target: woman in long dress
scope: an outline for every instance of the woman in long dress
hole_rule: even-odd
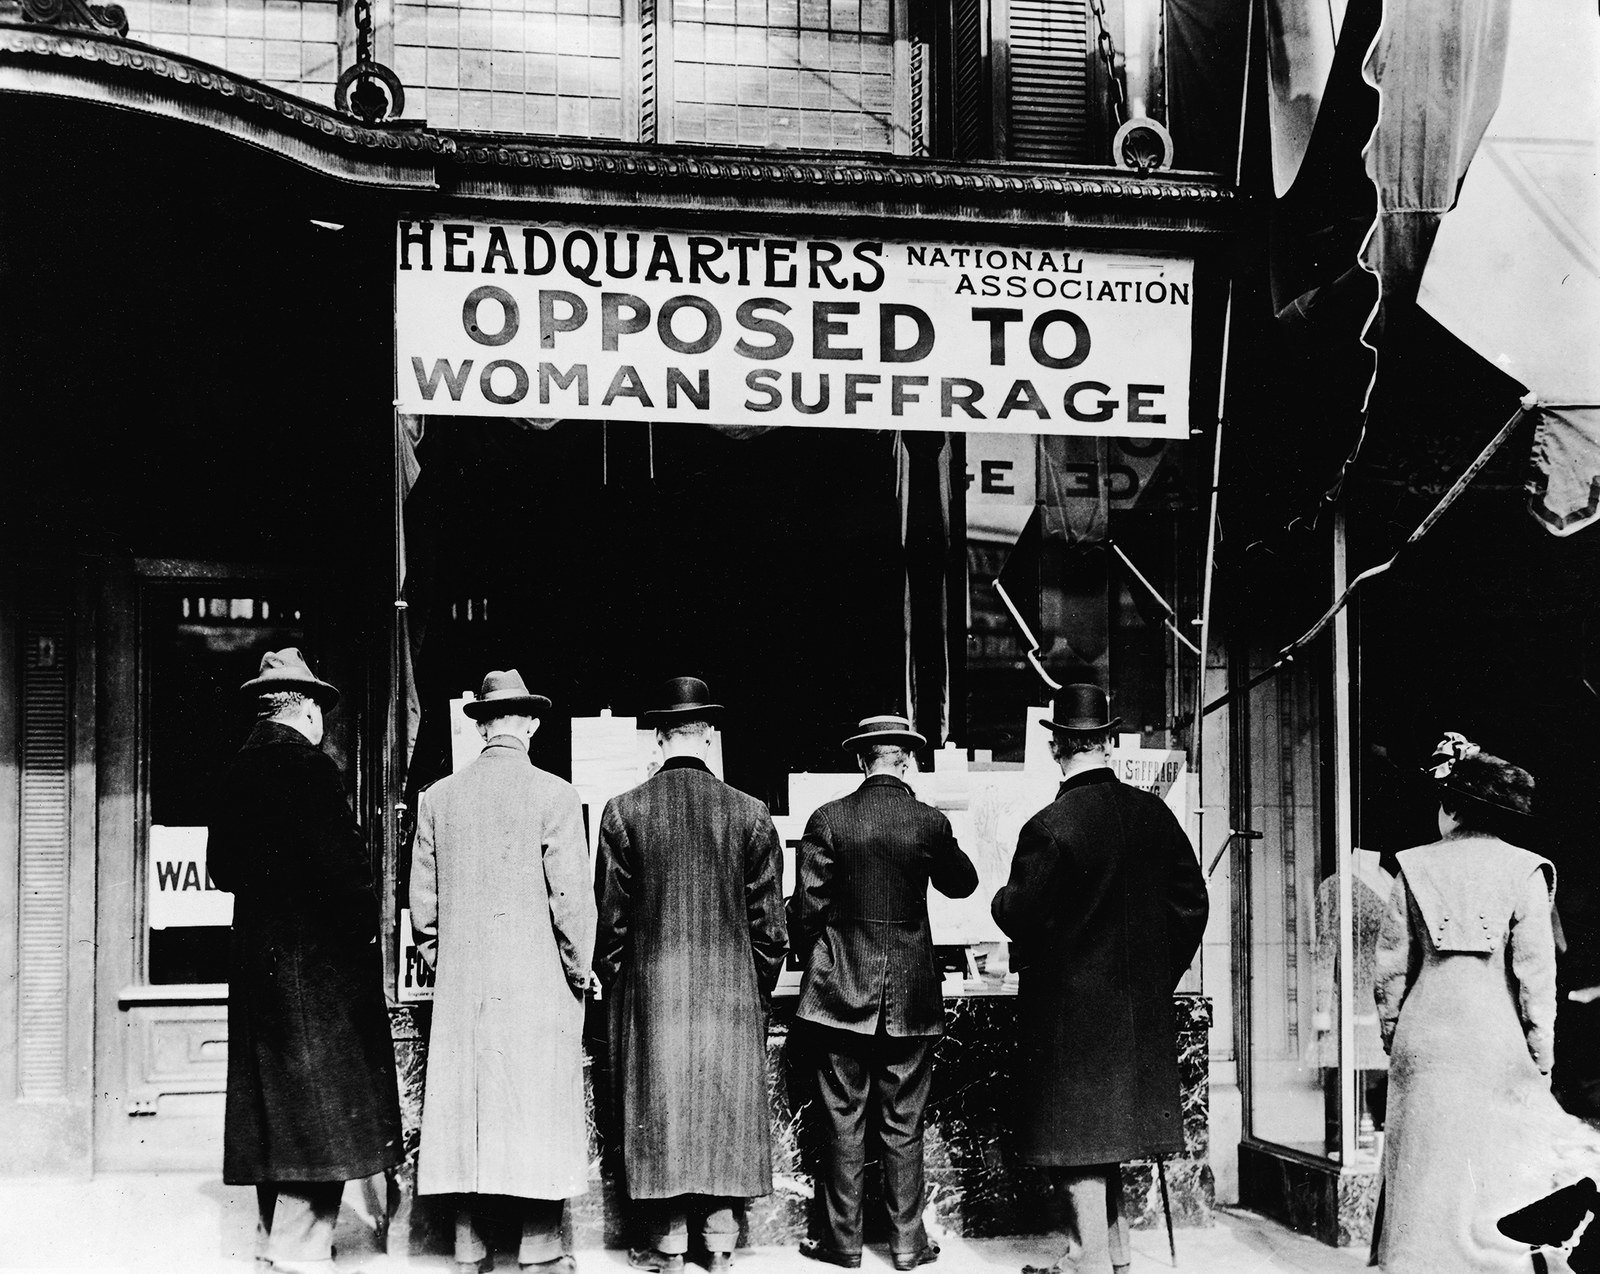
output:
[[[1379,942],[1375,992],[1384,1044],[1390,1053],[1388,1120],[1383,1158],[1384,1207],[1374,1248],[1375,1261],[1392,1274],[1525,1274],[1533,1268],[1530,1249],[1498,1233],[1499,1218],[1596,1169],[1600,1143],[1586,1125],[1562,1112],[1549,1091],[1555,1012],[1555,954],[1551,917],[1556,875],[1549,861],[1512,843],[1531,816],[1533,777],[1452,734],[1435,754],[1441,840],[1404,852]]]

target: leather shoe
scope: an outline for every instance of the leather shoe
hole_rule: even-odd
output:
[[[491,1253],[476,1261],[455,1261],[455,1267],[456,1274],[490,1274],[494,1267],[494,1259]]]
[[[628,1264],[635,1269],[654,1272],[654,1274],[685,1274],[685,1259],[682,1253],[667,1254],[653,1248],[629,1249]]]
[[[530,1274],[576,1274],[576,1261],[569,1253],[564,1255],[540,1262],[519,1263],[519,1269]]]
[[[861,1264],[861,1253],[849,1253],[828,1247],[813,1239],[807,1238],[800,1241],[799,1251],[802,1256],[812,1260],[849,1269],[859,1268]]]
[[[912,1252],[896,1252],[891,1255],[894,1269],[898,1271],[910,1271],[921,1265],[934,1263],[939,1258],[940,1250],[939,1245],[929,1240],[919,1250]]]
[[[720,1251],[709,1253],[706,1269],[714,1273],[719,1272],[730,1272],[733,1267],[733,1253]]]

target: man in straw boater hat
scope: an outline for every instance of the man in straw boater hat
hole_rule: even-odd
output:
[[[1090,684],[1064,686],[1053,703],[1051,751],[1064,775],[1056,799],[1022,827],[1008,882],[991,903],[994,919],[1013,940],[1013,965],[1019,969],[1018,1133],[1023,1162],[1052,1169],[1068,1244],[1060,1268],[1092,1274],[1123,1270],[1130,1261],[1126,1223],[1121,1214],[1121,1162],[1177,1153],[1184,1145],[1171,994],[1199,948],[1208,912],[1207,890],[1190,841],[1161,798],[1119,782],[1109,766],[1111,732],[1117,725],[1104,692]]]
[[[848,1269],[861,1266],[863,1185],[869,1101],[878,1130],[893,1266],[901,1271],[934,1261],[940,1253],[924,1227],[923,1113],[929,1092],[934,1045],[943,1031],[943,1002],[929,922],[927,892],[930,885],[951,898],[969,897],[979,884],[976,869],[959,847],[946,815],[919,801],[904,779],[917,749],[927,743],[902,716],[864,718],[842,747],[854,753],[865,780],[854,793],[819,807],[809,819],[797,856],[795,893],[789,904],[791,940],[805,967],[796,1019],[811,1024],[818,1101],[830,1129],[826,1168],[814,1177],[813,1237],[801,1241],[802,1255]]]
[[[402,1155],[395,1068],[378,942],[379,911],[365,838],[351,812],[336,764],[321,749],[324,711],[336,704],[339,691],[313,674],[299,650],[291,648],[264,655],[258,676],[241,687],[257,703],[257,721],[222,781],[208,842],[208,870],[217,886],[234,894],[230,963],[228,1067],[224,1138],[224,1181],[257,1186],[262,1257],[273,1269],[301,1274],[334,1270],[332,1238],[344,1184],[395,1167]]]
[[[693,1216],[713,1271],[730,1269],[743,1200],[772,1192],[765,1016],[786,949],[780,842],[765,805],[718,780],[708,768],[713,724],[723,712],[700,679],[680,676],[665,683],[643,721],[653,726],[665,760],[657,774],[606,804],[600,826],[596,888],[600,910],[594,966],[608,1003],[610,1063],[627,1193],[644,1207],[649,1246],[629,1251],[630,1265],[645,1270],[682,1271]]]
[[[518,1201],[521,1229],[518,1259],[522,1269],[569,1274],[576,1268],[563,1246],[563,1201],[587,1191],[588,1143],[583,1077],[582,1032],[595,933],[595,910],[580,799],[573,785],[530,764],[528,746],[551,702],[529,691],[518,671],[490,671],[476,698],[464,706],[487,746],[462,772],[442,778],[421,794],[410,878],[411,915],[420,955],[436,973],[418,1172],[418,1193],[458,1195],[454,1257],[462,1274],[491,1270],[494,1262],[479,1231],[474,1195],[510,1196]]]

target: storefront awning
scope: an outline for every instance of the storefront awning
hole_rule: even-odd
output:
[[[1453,334],[1526,387],[1539,404],[1533,459],[1544,477],[1529,506],[1535,518],[1556,535],[1568,535],[1600,518],[1600,352],[1594,340],[1600,315],[1600,17],[1586,0],[1543,0],[1516,6],[1511,23],[1502,99],[1461,189],[1458,206],[1444,219],[1421,283],[1420,304]]]

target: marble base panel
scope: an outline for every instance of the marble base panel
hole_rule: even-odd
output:
[[[1309,1157],[1286,1153],[1270,1145],[1246,1142],[1239,1147],[1240,1205],[1268,1216],[1300,1232],[1310,1234],[1331,1245],[1364,1248],[1371,1241],[1378,1200],[1380,1175],[1376,1164],[1343,1168],[1331,1161],[1313,1161]]]
[[[934,1233],[979,1237],[1049,1233],[1053,1208],[1046,1172],[1017,1163],[1007,1113],[1012,1107],[1009,1072],[1015,1054],[1016,1000],[1009,996],[974,996],[947,1000],[947,1032],[938,1044],[926,1120],[925,1154],[929,1201],[927,1216]],[[774,1166],[774,1193],[749,1203],[741,1240],[748,1245],[793,1245],[807,1233],[814,1168],[819,1161],[821,1131],[813,1117],[804,1032],[792,1032],[794,1000],[775,1002],[768,1042]],[[1210,1001],[1197,995],[1175,996],[1186,1150],[1164,1164],[1173,1219],[1180,1226],[1210,1225],[1214,1199],[1207,1120]],[[391,1252],[447,1252],[451,1242],[453,1201],[414,1195],[415,1169],[423,1101],[429,1006],[415,1005],[391,1009],[400,1080],[406,1160],[401,1172],[401,1206],[391,1226]],[[637,1243],[605,1119],[607,1082],[603,1041],[591,1030],[586,1068],[592,1188],[567,1207],[567,1225],[577,1249]],[[1125,1168],[1127,1212],[1136,1228],[1162,1225],[1162,1207],[1155,1165],[1135,1163]],[[875,1164],[868,1163],[867,1241],[883,1239]]]

